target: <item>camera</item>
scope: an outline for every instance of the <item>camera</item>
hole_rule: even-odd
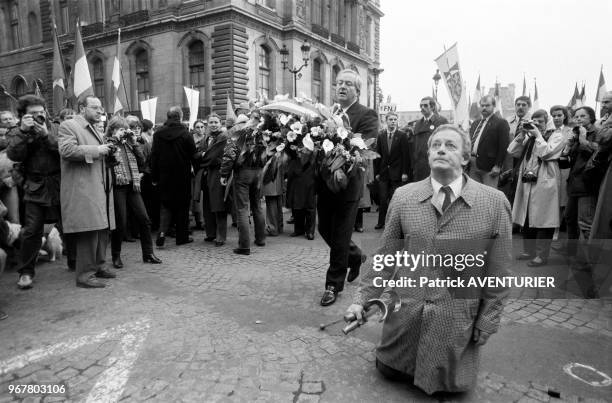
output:
[[[34,121],[41,125],[44,125],[46,121],[46,119],[44,115],[37,115],[33,117],[33,119]]]
[[[527,171],[522,174],[522,179],[523,183],[530,183],[537,182],[537,180],[538,176],[532,171]]]
[[[531,130],[535,129],[535,125],[530,121],[527,121],[522,123],[522,128],[526,130]]]
[[[106,144],[109,146],[110,150],[108,154],[105,158],[106,163],[111,167],[113,167],[119,164],[120,163],[117,159],[115,155],[116,152],[118,148],[118,140],[114,138],[110,137],[107,137],[109,138],[106,138]]]

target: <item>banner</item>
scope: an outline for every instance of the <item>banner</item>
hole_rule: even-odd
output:
[[[118,32],[117,47],[113,65],[112,78],[111,76],[112,86],[112,94],[113,100],[112,113],[115,114],[124,108],[121,103],[119,98],[121,83],[120,56],[120,36],[121,30],[119,27]]]
[[[480,106],[480,100],[482,97],[482,93],[480,81],[480,77],[479,75],[473,98],[470,105],[469,116],[472,121],[476,121],[482,117]]]
[[[396,112],[397,110],[397,104],[393,103],[381,103],[378,107],[378,111],[379,115],[385,115],[390,112]]]
[[[452,102],[455,115],[455,123],[467,129],[469,125],[469,110],[467,89],[464,86],[464,82],[461,74],[458,54],[457,43],[456,43],[435,60],[442,75],[448,92]]]
[[[190,111],[189,124],[189,128],[192,129],[194,123],[197,119],[199,104],[199,91],[186,87],[184,87],[184,91],[185,91]]]
[[[157,103],[157,97],[156,97],[140,102],[140,108],[143,119],[149,120],[155,124],[156,111]]]
[[[74,95],[77,99],[83,95],[94,96],[93,87],[88,64],[81,36],[79,22],[77,22],[75,42],[75,52],[74,79],[73,85],[74,91]]]

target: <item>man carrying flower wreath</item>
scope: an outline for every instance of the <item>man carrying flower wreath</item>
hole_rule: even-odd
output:
[[[329,306],[336,301],[337,294],[343,290],[348,267],[351,269],[347,279],[350,283],[358,277],[360,267],[366,257],[362,253],[360,248],[352,242],[351,237],[359,203],[363,190],[363,169],[359,163],[354,163],[346,174],[345,178],[338,178],[344,175],[342,170],[333,170],[333,164],[338,159],[330,161],[332,165],[328,167],[323,163],[323,168],[319,170],[316,180],[318,221],[319,232],[330,248],[330,264],[326,275],[325,292],[320,302],[322,306]],[[378,129],[378,117],[375,111],[360,104],[359,99],[361,87],[361,77],[352,70],[348,69],[340,72],[337,77],[336,94],[338,104],[333,111],[335,115],[340,116],[352,133],[360,133],[362,139],[366,140],[377,137]]]

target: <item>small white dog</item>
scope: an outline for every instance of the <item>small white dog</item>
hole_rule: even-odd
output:
[[[46,255],[49,256],[49,261],[53,262],[57,259],[61,259],[63,250],[63,243],[59,232],[54,225],[53,227],[47,236],[42,238],[42,244],[40,254],[42,256]]]

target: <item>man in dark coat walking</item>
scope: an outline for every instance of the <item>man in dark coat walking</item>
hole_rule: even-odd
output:
[[[165,236],[173,218],[176,225],[176,244],[180,245],[193,242],[188,232],[189,220],[189,206],[191,199],[191,177],[192,167],[195,168],[196,148],[194,141],[188,130],[181,122],[183,115],[181,108],[173,105],[167,113],[167,119],[162,128],[155,132],[151,155],[152,182],[158,186],[161,204],[160,230],[156,242],[157,246],[164,246]]]
[[[337,193],[332,192],[327,186],[320,174],[316,179],[317,201],[317,208],[319,220],[319,231],[326,243],[330,248],[330,262],[326,277],[325,292],[320,302],[323,307],[334,303],[338,293],[343,290],[347,269],[350,268],[350,273],[347,279],[349,283],[358,277],[361,264],[366,260],[359,247],[350,240],[364,186],[363,181],[363,173],[361,169],[354,169],[349,176],[347,187]],[[377,136],[378,131],[378,117],[375,111],[358,103],[361,86],[361,80],[358,74],[351,70],[343,70],[338,74],[336,92],[340,107],[336,112],[350,126],[352,133],[360,133],[364,140]]]

